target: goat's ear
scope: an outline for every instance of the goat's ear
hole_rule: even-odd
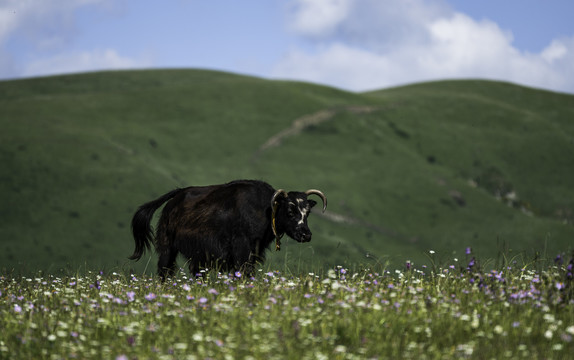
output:
[[[316,201],[310,199],[308,200],[309,208],[313,208],[317,203]]]
[[[282,206],[286,203],[287,199],[287,198],[282,196],[278,196],[275,200],[275,202],[279,205],[277,206]]]

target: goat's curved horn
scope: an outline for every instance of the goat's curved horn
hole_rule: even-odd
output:
[[[323,204],[323,210],[321,211],[325,212],[327,205],[327,199],[325,195],[320,191],[315,189],[310,189],[306,191],[305,194],[310,195],[314,194],[315,195],[319,196],[322,200]]]
[[[276,191],[275,192],[272,197],[271,202],[271,207],[273,208],[277,199],[280,195],[286,198],[288,197],[286,190],[280,189]]]

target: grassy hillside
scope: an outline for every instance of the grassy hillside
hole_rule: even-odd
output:
[[[64,267],[134,266],[142,271],[148,259],[135,264],[125,259],[134,250],[128,223],[137,206],[178,186],[220,183],[239,178],[255,178],[268,181],[277,188],[303,190],[317,187],[327,194],[330,206],[325,216],[312,215],[313,242],[303,245],[285,240],[281,253],[270,252],[268,259],[273,266],[287,266],[294,271],[315,267],[389,261],[424,261],[429,248],[448,259],[471,245],[482,257],[494,257],[505,247],[529,257],[536,251],[553,253],[571,250],[574,229],[574,96],[529,89],[508,84],[482,81],[436,82],[361,94],[357,94],[305,83],[271,81],[230,74],[195,70],[165,70],[97,73],[0,82],[0,160],[3,166],[0,175],[0,268],[24,271],[39,268],[51,271]],[[155,271],[155,255],[148,267]]]

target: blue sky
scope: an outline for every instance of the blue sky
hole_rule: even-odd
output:
[[[110,69],[163,68],[200,68],[221,70],[275,79],[291,79],[315,82],[353,91],[363,91],[437,79],[479,78],[500,80],[574,94],[574,1],[566,0],[231,0],[0,0],[0,79],[8,79]]]

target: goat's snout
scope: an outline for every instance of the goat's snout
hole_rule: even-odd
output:
[[[307,242],[311,241],[312,235],[311,231],[307,228],[308,229],[301,229],[299,235],[299,241],[302,242]]]

